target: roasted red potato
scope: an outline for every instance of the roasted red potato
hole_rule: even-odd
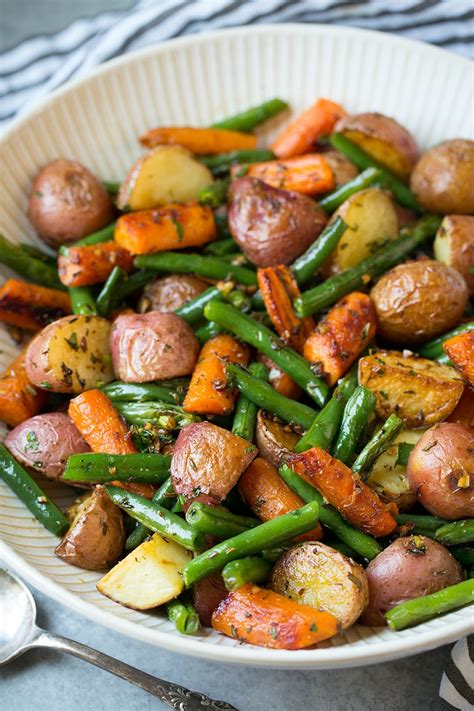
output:
[[[326,500],[336,508],[346,519],[351,524],[368,534],[377,537],[385,536],[393,532],[397,525],[394,515],[398,513],[396,505],[392,504],[385,505],[376,493],[362,482],[345,464],[334,458],[324,450],[316,447],[299,454],[293,454],[289,460],[289,466],[306,481],[319,490]]]
[[[316,329],[305,342],[303,354],[326,380],[329,385],[334,385],[340,377],[346,373],[357,358],[375,336],[376,328],[375,310],[370,298],[365,294],[358,292],[353,292],[343,298],[332,308],[324,319],[317,325]]]
[[[474,430],[461,424],[443,422],[427,430],[411,452],[408,462],[407,471],[409,484],[424,508],[432,514],[448,520],[455,520],[474,516]]]
[[[169,313],[151,312],[140,315],[121,315],[114,321],[110,338],[110,347],[114,371],[117,377],[126,382],[139,383],[188,375],[193,371],[199,352],[199,344],[190,326],[177,315]]]
[[[194,298],[207,289],[209,285],[201,279],[192,275],[177,274],[155,278],[146,285],[139,303],[138,308],[139,313],[145,313],[149,311],[156,311],[172,313],[189,301]]]
[[[232,182],[229,191],[229,210],[228,215],[230,231],[236,242],[250,261],[259,267],[273,266],[279,264],[289,264],[305,251],[319,235],[327,221],[326,216],[309,197],[293,192],[276,189],[255,178],[245,177]]]
[[[86,245],[68,248],[67,252],[58,256],[58,271],[61,282],[66,286],[73,287],[92,285],[105,282],[116,265],[127,273],[133,268],[133,256],[114,241],[110,241],[94,245]]]
[[[257,457],[242,474],[238,482],[238,490],[249,507],[262,521],[267,521],[305,506],[303,500],[291,490],[279,475],[277,470],[274,466],[264,459]],[[316,528],[298,537],[298,540],[319,540],[323,534],[322,527],[318,524]]]
[[[461,274],[465,280],[471,295],[474,295],[474,216],[453,214],[446,216],[437,232],[433,246],[435,258],[439,261],[453,268]]]
[[[272,418],[261,410],[257,413],[257,419],[255,431],[255,441],[259,451],[260,456],[272,464],[276,468],[287,462],[301,436],[295,432],[291,425],[283,424]]]
[[[230,593],[220,604],[212,616],[212,625],[215,630],[240,641],[260,646],[278,649],[298,649],[311,646],[340,632],[337,618],[327,612],[322,612],[308,606],[298,604],[289,599],[270,590],[265,590],[251,584],[246,584],[234,592]]]
[[[29,330],[38,331],[48,324],[70,313],[71,307],[69,295],[62,291],[27,283],[16,279],[8,279],[0,288],[0,321]]]
[[[187,498],[194,498],[202,494],[208,494],[217,505],[224,499],[237,482],[240,476],[257,455],[257,449],[246,440],[209,422],[201,422],[191,424],[182,429],[176,441],[171,466],[171,474],[175,491]]]
[[[384,614],[394,606],[414,598],[423,597],[449,586],[461,582],[463,578],[460,565],[444,546],[424,536],[411,536],[398,539],[392,543],[370,562],[366,571],[369,587],[369,604],[361,618],[362,624],[372,626],[386,625]]]

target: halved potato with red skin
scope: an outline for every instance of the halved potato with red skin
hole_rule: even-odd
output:
[[[300,604],[311,606],[323,611],[329,612],[335,616],[343,629],[350,627],[360,616],[369,602],[368,582],[363,568],[351,559],[321,542],[305,542],[286,551],[276,562],[270,577],[269,586],[272,590],[283,595]]]
[[[462,581],[462,571],[460,565],[444,546],[425,536],[408,536],[396,540],[371,561],[366,571],[369,587],[369,603],[360,620],[362,624],[372,626],[382,626],[387,624],[384,615],[389,610],[399,604],[414,598],[422,597]]]
[[[74,519],[64,538],[55,549],[55,554],[68,563],[87,570],[103,570],[111,567],[122,553],[125,537],[125,532],[121,510],[110,500],[102,486],[96,486],[91,494],[85,498],[79,506]]]
[[[369,155],[400,178],[405,179],[409,176],[418,158],[419,150],[414,138],[405,128],[394,119],[376,112],[368,112],[342,118],[335,127],[335,132],[340,133],[357,145]]]
[[[439,261],[453,268],[461,274],[465,280],[471,295],[474,295],[474,216],[464,215],[447,215],[443,220],[437,232],[433,246],[435,258]]]
[[[474,517],[474,430],[460,424],[443,422],[427,430],[410,454],[407,468],[408,480],[412,490],[426,510],[436,516],[449,520]]]

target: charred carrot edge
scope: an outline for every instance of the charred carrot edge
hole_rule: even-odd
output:
[[[321,154],[312,153],[288,159],[248,164],[246,176],[257,178],[273,187],[308,195],[315,195],[331,191],[335,186],[334,174],[329,164]],[[239,167],[237,166],[231,169],[231,174],[234,178],[239,173]]]
[[[107,396],[99,390],[95,389],[82,393],[70,401],[68,413],[76,426],[81,433],[93,452],[109,454],[128,454],[137,452],[124,421]]]
[[[202,414],[225,415],[232,411],[236,396],[236,392],[227,386],[225,367],[226,363],[230,362],[247,366],[249,359],[249,352],[246,346],[229,335],[219,334],[205,343],[200,353],[182,408],[187,412],[194,412]]]
[[[328,385],[333,385],[348,371],[359,355],[374,338],[376,330],[376,317],[375,310],[369,296],[360,292],[352,292],[340,300],[317,326],[315,331],[311,334],[304,345],[303,352],[304,357],[320,369],[322,375],[325,375]]]
[[[339,625],[337,619],[330,613],[320,611],[314,608],[296,603],[288,598],[270,590],[263,589],[249,583],[228,595],[218,606],[212,616],[212,627],[219,632],[242,642],[277,649],[299,649],[313,645],[339,633]]]
[[[123,215],[117,220],[114,235],[115,242],[130,253],[135,255],[194,247],[200,247],[216,239],[217,235],[216,225],[212,209],[208,206],[203,206],[196,202],[191,202],[186,204],[170,204],[160,208],[135,212]]]
[[[257,140],[254,135],[231,130],[207,128],[181,127],[160,127],[148,131],[139,139],[143,146],[151,148],[161,145],[181,145],[197,155],[203,155],[223,153],[238,150],[252,149],[256,147]]]
[[[444,342],[443,347],[456,369],[458,369],[466,380],[472,385],[474,385],[474,331],[467,331],[459,335],[455,336]]]
[[[289,344],[296,350],[301,353],[305,342],[312,332],[315,326],[313,318],[309,317],[301,319],[295,314],[292,301],[300,295],[300,291],[290,269],[283,265],[258,269],[257,276],[260,289],[267,312],[277,332],[285,343]]]
[[[58,256],[58,271],[61,282],[68,287],[86,286],[105,282],[116,265],[128,273],[133,268],[133,256],[114,241],[110,241],[94,245],[87,245],[68,248],[67,252]]]
[[[25,348],[12,363],[0,376],[0,419],[12,428],[40,412],[46,400],[46,393],[35,388],[28,380],[25,369]]]
[[[14,279],[8,279],[0,288],[0,321],[29,330],[38,331],[51,322],[71,313],[71,303],[68,294],[59,290],[41,286]]]
[[[343,107],[336,103],[320,97],[315,103],[296,118],[276,139],[273,144],[272,149],[278,158],[287,158],[305,153],[311,150],[318,139],[331,133],[338,120],[347,115]]]
[[[395,530],[397,523],[394,517],[399,512],[395,504],[386,505],[381,501],[376,492],[367,486],[344,464],[322,449],[315,447],[303,453],[291,455],[288,466],[319,491],[331,505],[335,507],[346,520],[360,530],[375,537],[381,537],[389,534]]]
[[[256,458],[244,472],[241,476],[238,483],[238,490],[251,510],[264,522],[303,507],[305,502],[291,490],[279,475],[275,467],[267,461],[261,458]],[[295,540],[320,540],[324,534],[322,528],[318,523],[317,527],[300,536]]]

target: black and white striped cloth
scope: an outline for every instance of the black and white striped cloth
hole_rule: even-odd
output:
[[[22,43],[18,47],[0,54],[0,119],[4,124],[30,106],[32,102],[55,89],[73,77],[83,75],[96,65],[120,55],[172,37],[238,25],[284,22],[322,23],[347,25],[385,31],[432,43],[468,57],[474,57],[474,0],[347,0],[138,0],[129,11],[101,13],[92,18],[76,20],[66,29],[53,35],[35,37]],[[454,646],[440,688],[442,709],[474,709],[474,692],[472,688],[474,677],[474,638],[461,640]]]

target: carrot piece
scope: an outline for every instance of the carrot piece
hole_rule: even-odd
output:
[[[85,286],[105,282],[116,265],[128,273],[133,268],[133,256],[114,241],[110,241],[94,245],[87,245],[68,248],[58,259],[58,271],[61,282],[68,287]]]
[[[269,462],[262,458],[256,458],[244,472],[241,476],[238,483],[238,490],[251,510],[263,521],[267,521],[305,506],[303,500],[291,490],[279,475],[275,467]],[[321,540],[323,533],[320,523],[315,528],[300,536],[295,540]]]
[[[460,371],[464,378],[472,385],[474,385],[474,331],[467,331],[445,341],[443,347],[456,369]]]
[[[8,279],[0,288],[0,321],[29,330],[38,331],[51,322],[71,313],[71,306],[69,294],[56,289],[41,286],[14,279]]]
[[[0,376],[0,419],[12,428],[39,413],[46,401],[46,393],[35,388],[28,380],[25,369],[26,347]]]
[[[249,352],[246,346],[231,336],[224,334],[219,334],[205,343],[200,353],[183,405],[184,411],[212,415],[226,415],[232,411],[237,391],[227,388],[225,366],[227,362],[239,364],[247,366],[249,358]]]
[[[336,508],[346,520],[357,528],[370,535],[377,537],[388,535],[396,528],[397,524],[394,517],[398,512],[396,505],[392,504],[385,505],[380,499],[376,492],[362,482],[348,467],[321,448],[315,447],[300,454],[292,454],[289,459],[289,466],[305,480],[319,490],[326,500]]]
[[[256,178],[261,180],[270,186],[311,196],[331,191],[335,186],[334,174],[329,164],[321,154],[312,153],[283,160],[276,160],[249,164],[245,176]],[[231,170],[232,177],[237,177],[240,167],[235,165]]]
[[[357,358],[374,337],[376,330],[376,317],[375,310],[369,296],[359,292],[352,292],[336,303],[323,320],[319,322],[315,330],[309,337],[304,345],[303,354],[326,378],[328,385],[334,385],[340,377],[346,373]]]
[[[339,104],[323,98],[320,98],[292,122],[277,138],[273,143],[272,150],[278,158],[287,158],[311,151],[318,139],[331,133],[337,121],[348,114]]]
[[[283,265],[258,269],[257,276],[260,289],[267,312],[277,332],[285,343],[292,346],[297,352],[302,352],[305,342],[312,332],[315,326],[313,318],[309,317],[301,319],[297,316],[293,308],[293,300],[300,295],[300,291],[290,269]]]
[[[143,146],[150,148],[161,145],[181,145],[197,155],[215,154],[237,150],[250,150],[256,147],[257,140],[254,135],[230,130],[207,128],[181,127],[160,127],[148,131],[139,139]]]
[[[202,246],[216,239],[217,233],[215,221],[212,209],[208,206],[202,206],[196,202],[192,202],[185,204],[170,204],[160,208],[129,213],[121,216],[117,221],[114,234],[115,242],[132,254],[136,255],[162,251],[183,249]]]
[[[257,359],[259,362],[263,362],[269,369],[268,381],[277,392],[291,399],[298,400],[302,393],[302,389],[297,384],[289,375],[280,369],[276,363],[266,356],[262,354],[258,354]]]
[[[447,419],[448,422],[459,423],[474,430],[474,391],[468,386],[466,386],[458,403]]]
[[[254,645],[277,649],[299,649],[310,646],[336,635],[340,630],[337,619],[330,613],[321,611],[306,605],[299,604],[280,594],[248,583],[227,595],[212,615],[212,625],[214,629],[228,636]]]
[[[128,454],[137,452],[124,421],[107,396],[98,389],[92,389],[80,394],[70,401],[68,413],[74,423],[81,433],[93,452],[109,454]]]

